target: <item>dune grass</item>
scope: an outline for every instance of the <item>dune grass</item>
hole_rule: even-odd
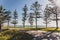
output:
[[[8,39],[11,39],[14,35],[19,34],[19,35],[17,35],[18,37],[17,39],[20,37],[19,35],[21,35],[21,34],[23,35],[24,34],[19,32],[20,30],[36,30],[36,28],[14,28],[14,27],[13,28],[9,28],[8,30],[3,31],[0,33],[0,40],[8,40]],[[48,28],[37,28],[37,30],[41,30],[41,31],[54,31],[55,30],[55,32],[60,32],[60,28],[57,29],[56,28],[53,28],[51,27],[50,28],[48,27]],[[56,30],[55,29],[56,29]]]
[[[13,30],[36,30],[36,28],[30,27],[31,28],[26,27],[24,28],[22,27],[23,28],[17,27],[13,28],[15,27],[9,27],[8,29]],[[56,29],[57,32],[60,32],[60,28],[57,29],[53,27],[50,27],[46,28],[37,28],[38,31],[39,30],[48,31],[52,31]],[[2,27],[2,29],[6,29],[8,28],[6,26],[4,27]]]
[[[27,33],[21,32],[17,30],[8,30],[1,32],[0,39],[0,40],[32,40],[33,36]],[[22,38],[23,38],[24,39],[22,39]],[[26,38],[28,39],[25,39]]]

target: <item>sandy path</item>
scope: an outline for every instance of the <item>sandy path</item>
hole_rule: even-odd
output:
[[[39,30],[35,31],[27,31],[27,33],[32,34],[35,38],[32,40],[60,40],[60,33],[56,32],[54,32],[50,34],[49,33],[51,32],[42,31]],[[41,39],[42,36],[43,39]],[[50,35],[47,35],[48,34]],[[44,36],[45,36],[45,37],[44,38]]]

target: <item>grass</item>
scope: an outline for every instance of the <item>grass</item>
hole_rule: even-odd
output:
[[[1,40],[32,40],[33,36],[27,33],[21,32],[20,32],[17,30],[8,30],[1,32],[0,39]],[[27,39],[24,38],[28,37],[27,38]]]
[[[52,32],[50,31],[60,32],[60,28],[56,29],[57,28],[45,28],[41,30],[45,31],[49,31]]]
[[[24,40],[27,34],[23,34],[23,33],[19,32],[20,30],[36,30],[36,28],[9,28],[9,30],[5,30],[5,31],[3,31],[0,33],[0,40],[9,40],[9,39],[12,40],[12,37],[17,34],[17,35],[14,39],[15,40],[16,37],[18,38],[16,40],[18,39]],[[55,30],[56,28],[37,28],[37,30],[41,30],[41,31],[52,31]],[[60,28],[58,28],[55,32],[60,32]],[[32,39],[32,36],[28,37]],[[25,35],[25,37],[23,35]],[[27,40],[29,40],[28,38]],[[29,35],[29,34],[28,35]],[[21,39],[22,38],[22,39]],[[23,38],[24,38],[24,39]]]
[[[36,30],[36,28],[31,28],[33,27],[29,28],[27,27],[23,28],[15,27],[17,28],[11,27],[8,29],[13,30]],[[52,31],[56,29],[57,28],[51,27],[47,27],[49,28],[37,28],[37,30],[49,31]],[[55,31],[60,32],[60,28],[59,28]],[[8,27],[3,27],[3,30],[5,28],[6,29]]]

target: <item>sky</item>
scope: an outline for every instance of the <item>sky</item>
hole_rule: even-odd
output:
[[[29,15],[30,8],[32,4],[36,1],[38,1],[38,4],[39,2],[42,6],[42,9],[44,9],[47,3],[48,4],[49,3],[48,0],[0,0],[0,5],[2,5],[4,9],[5,8],[7,10],[11,10],[12,14],[11,12],[12,16],[14,11],[16,8],[18,15],[18,24],[16,25],[22,25],[22,13],[23,13],[22,9],[26,3],[28,7],[28,13]],[[43,22],[43,20],[42,19],[38,19],[38,25],[44,25]],[[48,23],[48,26],[54,26],[55,27],[56,26],[54,21],[52,21],[52,23],[51,21],[49,25]],[[60,0],[59,0],[55,2],[60,8],[59,3],[60,5]],[[27,19],[26,21],[26,25],[29,25],[29,23]],[[35,25],[35,21],[33,24]],[[60,26],[60,21],[59,24]],[[11,23],[11,25],[12,25],[12,24]]]

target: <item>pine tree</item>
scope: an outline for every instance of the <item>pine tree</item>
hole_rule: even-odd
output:
[[[13,16],[13,18],[12,25],[13,23],[15,28],[17,26],[15,25],[19,22],[17,22],[18,15],[16,10],[15,10]]]
[[[46,29],[48,24],[48,23],[52,21],[50,19],[49,21],[50,15],[48,11],[49,8],[47,4],[46,7],[44,11],[44,17],[43,18],[45,22],[42,23],[46,24]]]
[[[52,3],[50,5],[54,7],[50,7],[50,11],[54,18],[51,20],[56,21],[56,29],[58,29],[58,20],[60,20],[58,17],[60,12],[59,13],[59,9],[58,6],[52,1],[54,0],[48,0]]]
[[[9,23],[11,19],[11,11],[9,10],[5,13],[7,13],[7,20],[8,24],[7,29],[9,27]]]
[[[6,15],[8,15],[6,9],[3,9],[3,6],[0,6],[0,33],[2,29],[1,30],[2,25],[7,19],[8,16]]]
[[[27,18],[27,13],[28,9],[26,4],[23,9],[24,14],[23,12],[22,16],[23,14],[22,22],[23,20],[23,27],[25,27],[25,22]]]
[[[36,30],[37,28],[37,18],[41,18],[41,13],[40,15],[41,11],[41,6],[38,2],[37,0],[36,2],[31,5],[31,9],[34,13],[33,12],[34,15],[32,16],[36,16],[33,18],[35,18],[36,26]]]
[[[34,22],[33,18],[32,13],[30,13],[29,20],[30,25],[32,28],[33,24],[33,20]]]

